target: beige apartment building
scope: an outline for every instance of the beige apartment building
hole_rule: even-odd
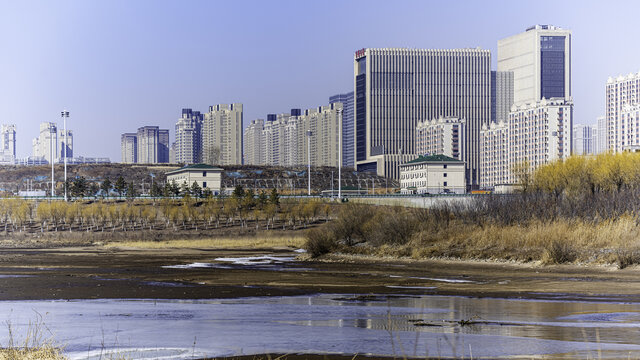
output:
[[[243,105],[239,103],[221,104],[209,107],[209,112],[205,113],[202,128],[202,154],[203,162],[209,164],[232,165],[237,165],[242,164],[243,158],[242,154],[243,150]]]
[[[465,120],[453,117],[441,117],[419,122],[416,128],[416,143],[418,155],[434,155],[441,154],[461,161],[464,158],[465,134]]]

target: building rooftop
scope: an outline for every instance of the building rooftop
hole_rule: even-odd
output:
[[[205,164],[194,164],[186,166],[185,166],[179,169],[173,170],[166,173],[168,175],[175,173],[176,173],[189,170],[204,170],[223,171],[223,169],[218,167]]]
[[[436,155],[428,155],[420,156],[417,158],[413,160],[401,165],[413,164],[425,162],[446,162],[463,163],[463,161],[458,160],[454,158],[446,156],[447,155],[438,154]]]

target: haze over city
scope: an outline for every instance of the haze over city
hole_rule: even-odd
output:
[[[170,129],[173,142],[173,128],[182,108],[206,111],[210,104],[243,102],[245,126],[253,119],[295,108],[314,107],[326,103],[329,95],[353,90],[353,51],[366,47],[457,48],[479,47],[491,50],[493,66],[495,70],[497,41],[535,24],[553,24],[572,31],[572,93],[575,105],[574,123],[592,124],[604,111],[604,87],[608,77],[640,70],[637,61],[639,49],[629,46],[629,39],[636,38],[639,31],[632,16],[639,5],[634,2],[541,1],[537,2],[475,1],[444,2],[406,1],[390,3],[381,1],[275,2],[249,1],[218,2],[126,1],[81,2],[75,1],[23,1],[0,3],[1,84],[0,104],[4,110],[4,122],[17,124],[17,156],[28,156],[31,151],[31,139],[37,136],[39,123],[45,121],[60,122],[60,112],[64,107],[71,112],[68,127],[75,132],[75,153],[91,156],[106,156],[115,161],[120,160],[120,134],[149,123]]]

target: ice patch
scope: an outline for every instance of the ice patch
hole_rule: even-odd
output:
[[[222,262],[226,262],[230,263],[234,265],[243,265],[248,266],[255,265],[259,265],[278,264],[286,262],[290,262],[294,260],[294,257],[260,256],[256,256],[254,257],[239,257],[235,258],[231,257],[223,257],[213,259],[216,261]]]
[[[437,289],[437,287],[433,286],[397,286],[389,285],[391,286],[386,286],[387,288],[404,289],[415,289],[426,290]]]
[[[298,250],[294,250],[294,252],[299,253],[304,253],[308,252],[304,249],[296,249]]]

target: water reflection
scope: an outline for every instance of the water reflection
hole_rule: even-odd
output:
[[[474,357],[601,358],[640,357],[639,304],[511,300],[437,296],[362,296],[322,295],[307,297],[261,298],[204,301],[136,300],[37,301],[0,302],[0,311],[18,332],[33,320],[34,313],[44,314],[44,321],[59,343],[66,344],[66,350],[73,359],[95,358],[97,351],[118,351],[125,349],[136,359],[154,358],[183,359],[194,357],[213,357],[271,352],[294,353],[300,352],[392,355],[411,357]],[[8,333],[0,331],[0,343],[8,343]],[[106,349],[99,348],[106,343]]]

